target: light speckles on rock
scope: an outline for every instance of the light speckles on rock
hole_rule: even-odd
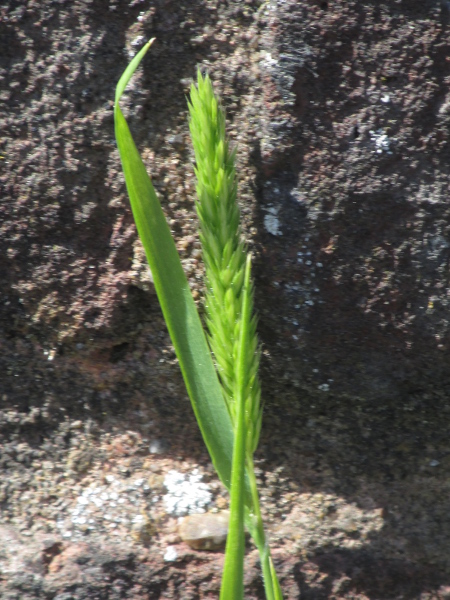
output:
[[[379,154],[385,152],[392,155],[391,146],[391,141],[389,137],[382,129],[375,130],[377,131],[371,130],[369,132],[371,140],[375,145],[376,151]]]
[[[208,485],[202,482],[202,477],[198,469],[194,469],[189,476],[174,470],[169,471],[163,483],[167,489],[167,493],[164,498],[167,513],[177,516],[181,516],[205,511],[205,507],[212,501],[212,495]]]
[[[173,562],[178,558],[178,554],[175,547],[173,546],[168,546],[164,554],[164,561],[169,562]]]
[[[153,536],[157,532],[157,527],[155,521],[150,518],[144,511],[140,514],[135,516],[132,521],[131,532],[131,537],[136,541],[141,543],[145,545],[149,544]]]
[[[328,494],[313,494],[305,493],[298,496],[298,504],[277,531],[277,535],[283,536],[283,538],[295,540],[299,548],[305,549],[320,548],[334,546],[349,548],[360,548],[369,543],[370,536],[382,529],[385,526],[382,509],[375,507],[364,510],[354,504],[349,504],[341,498]],[[359,535],[353,535],[357,531]]]
[[[265,209],[267,213],[264,217],[264,225],[267,231],[271,234],[275,236],[281,236],[282,234],[281,229],[280,222],[278,218],[279,207],[269,207]]]
[[[105,479],[105,485],[93,484],[82,490],[80,494],[76,499],[76,504],[70,509],[67,517],[63,516],[55,523],[63,538],[77,539],[87,533],[107,531],[111,535],[125,537],[131,534],[132,538],[145,543],[150,533],[151,527],[142,516],[147,508],[148,501],[147,496],[150,489],[145,479],[141,477],[130,480],[108,475]]]

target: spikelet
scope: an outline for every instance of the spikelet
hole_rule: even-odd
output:
[[[226,402],[233,424],[235,420],[234,392],[236,377],[235,371],[242,314],[242,295],[244,283],[247,249],[241,238],[240,213],[237,203],[237,185],[235,169],[235,151],[231,151],[226,137],[224,111],[216,99],[208,74],[204,78],[198,70],[197,87],[191,85],[189,106],[190,118],[189,123],[196,161],[195,172],[197,179],[197,195],[196,208],[200,223],[200,237],[205,267],[206,299],[206,321],[209,341],[223,389]],[[249,327],[249,341],[246,356],[246,406],[247,452],[253,453],[258,443],[262,418],[260,385],[258,375],[260,352],[256,331],[256,318],[252,316]],[[253,315],[253,285],[250,294],[250,315]]]

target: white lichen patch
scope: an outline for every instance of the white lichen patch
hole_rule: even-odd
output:
[[[372,143],[374,143],[377,154],[386,153],[391,154],[391,141],[389,137],[382,129],[375,130],[377,131],[371,130],[369,132]]]
[[[148,508],[149,497],[151,490],[146,480],[142,476],[130,480],[116,477],[108,474],[105,478],[105,484],[93,484],[82,490],[75,500],[75,505],[70,508],[68,515],[59,519],[56,524],[63,537],[73,539],[91,532],[108,532],[114,535],[124,536],[131,535],[137,520],[141,519],[142,512]]]
[[[163,482],[168,492],[163,498],[167,513],[176,516],[184,516],[188,514],[203,513],[211,502],[212,498],[212,494],[208,485],[202,482],[202,476],[198,469],[194,469],[191,474],[186,475],[174,470],[169,471]]]
[[[280,222],[278,218],[279,208],[271,206],[263,210],[269,213],[264,216],[264,225],[267,231],[272,235],[277,236],[281,236],[282,234]]]
[[[168,546],[164,554],[164,561],[169,562],[173,562],[178,558],[178,554],[176,548],[173,546]]]
[[[279,65],[278,64],[278,60],[273,58],[271,54],[269,52],[265,52],[262,56],[260,63],[262,68],[268,69],[269,70],[274,68]]]

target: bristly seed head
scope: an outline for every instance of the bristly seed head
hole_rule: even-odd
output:
[[[226,136],[224,111],[217,101],[208,74],[204,78],[198,70],[197,86],[191,85],[189,106],[190,118],[190,128],[196,160],[197,194],[196,208],[200,223],[200,237],[202,245],[206,284],[206,321],[210,346],[214,355],[225,398],[231,418],[235,422],[233,397],[236,378],[235,366],[241,325],[242,299],[247,249],[241,238],[240,213],[237,202],[237,183],[235,169],[235,152],[230,149]],[[257,446],[261,427],[261,394],[258,376],[260,353],[256,330],[256,317],[250,322],[248,351],[246,356],[247,390],[246,410],[247,416],[247,450],[253,453]],[[251,315],[253,311],[253,288],[250,292]]]

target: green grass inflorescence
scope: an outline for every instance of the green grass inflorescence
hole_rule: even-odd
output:
[[[196,202],[206,277],[206,320],[209,348],[197,310],[170,231],[154,189],[119,106],[120,99],[129,81],[151,44],[151,39],[133,59],[120,79],[116,89],[115,113],[115,131],[133,214],[153,275],[155,287],[198,423],[218,475],[230,491],[230,522],[220,600],[242,600],[244,595],[243,570],[245,550],[244,521],[259,551],[267,600],[282,600],[282,594],[263,527],[253,462],[253,454],[258,444],[262,422],[261,391],[258,375],[260,352],[256,331],[256,319],[253,313],[253,287],[251,281],[251,257],[241,235],[235,167],[235,152],[231,151],[226,137],[224,112],[215,96],[209,77],[198,73],[197,86],[192,85],[189,105],[191,134],[195,153],[198,198]],[[211,356],[210,348],[214,357],[216,370]]]
[[[197,195],[196,207],[200,224],[200,233],[206,277],[206,324],[209,332],[208,339],[216,362],[231,420],[235,423],[236,370],[238,362],[238,345],[242,323],[242,308],[247,248],[241,237],[240,213],[237,201],[237,182],[235,168],[235,152],[230,149],[226,136],[224,111],[217,101],[208,74],[204,78],[199,71],[196,86],[192,85],[190,93],[190,130],[196,159]],[[260,384],[258,374],[260,353],[256,330],[256,317],[251,316],[245,359],[246,367],[246,414],[247,452],[253,454],[258,444],[262,417]],[[249,295],[250,315],[253,315],[253,286],[250,285]]]

